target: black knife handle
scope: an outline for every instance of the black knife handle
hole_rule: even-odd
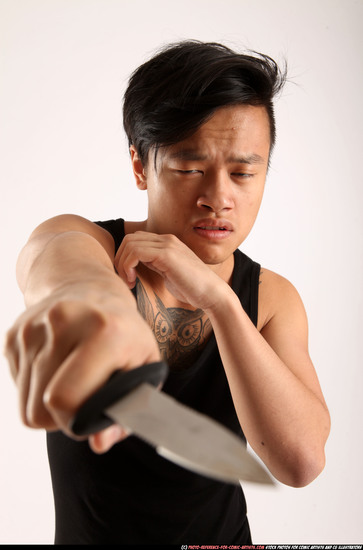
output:
[[[156,387],[166,379],[169,370],[168,366],[165,362],[161,361],[144,365],[140,367],[126,371],[122,370],[118,370],[113,373],[104,386],[89,398],[80,408],[76,414],[71,424],[71,429],[75,435],[83,436],[92,434],[105,428],[114,423],[104,412],[107,407],[119,400],[133,389],[139,385],[146,382]]]

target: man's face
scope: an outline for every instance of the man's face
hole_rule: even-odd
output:
[[[268,164],[270,145],[270,136],[268,116],[264,107],[245,105],[221,108],[189,138],[172,146],[159,149],[155,169],[154,152],[149,152],[149,162],[142,176],[144,180],[137,182],[140,188],[148,190],[148,215],[145,230],[160,234],[174,234],[216,271],[231,258],[234,251],[246,238],[253,226],[261,203]],[[133,153],[133,163],[137,162],[137,154]]]

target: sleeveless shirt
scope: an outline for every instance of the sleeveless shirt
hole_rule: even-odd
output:
[[[101,456],[92,452],[87,441],[75,441],[60,432],[48,432],[47,437],[47,447],[54,495],[56,522],[55,544],[123,544],[246,545],[251,544],[251,539],[244,495],[241,486],[215,480],[189,471],[159,456],[153,447],[132,435]],[[170,371],[162,390],[187,405],[215,419],[237,434],[245,441],[236,413],[215,338],[213,332],[194,364],[184,371]],[[234,268],[231,287],[238,296],[245,311],[256,326],[258,309],[258,290],[260,266],[237,249],[234,254]],[[109,231],[114,238],[116,252],[124,236],[124,223],[122,219],[96,223]]]

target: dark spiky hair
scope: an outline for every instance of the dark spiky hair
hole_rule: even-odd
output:
[[[188,138],[221,107],[243,104],[265,106],[270,124],[270,152],[275,144],[276,134],[273,100],[286,81],[286,71],[281,71],[275,61],[268,56],[255,52],[240,54],[221,44],[212,42],[206,43],[194,40],[188,40],[166,46],[148,61],[143,64],[132,74],[125,94],[123,111],[125,131],[130,145],[134,145],[144,166],[146,166],[150,149],[174,144]]]

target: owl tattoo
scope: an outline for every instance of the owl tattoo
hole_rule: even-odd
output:
[[[170,367],[176,370],[180,370],[192,365],[204,344],[210,332],[211,325],[209,319],[205,317],[203,310],[199,309],[191,310],[180,308],[167,308],[159,297],[154,292],[156,308],[156,312],[140,280],[136,280],[136,290],[138,309],[153,331],[159,346],[162,358],[169,363]]]

